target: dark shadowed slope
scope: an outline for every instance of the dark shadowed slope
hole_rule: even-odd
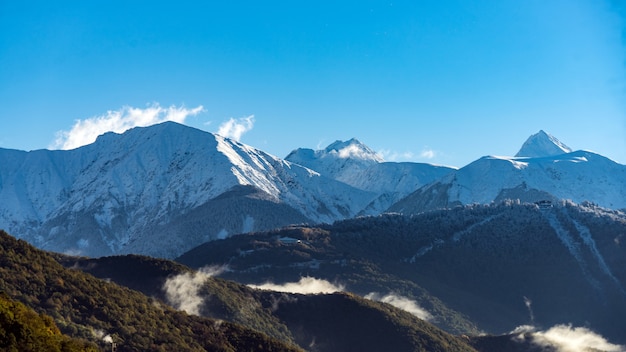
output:
[[[281,283],[298,281],[301,276],[310,276],[343,284],[348,291],[361,295],[377,292],[381,295],[394,293],[414,300],[434,317],[433,323],[449,331],[473,334],[478,329],[497,334],[506,333],[521,325],[533,324],[544,328],[563,323],[588,327],[615,342],[625,344],[621,321],[626,314],[626,249],[624,245],[626,230],[626,214],[588,204],[578,205],[567,202],[557,202],[544,206],[505,202],[497,205],[476,205],[425,213],[414,216],[388,215],[347,220],[319,228],[300,227],[259,234],[245,235],[203,245],[180,257],[179,261],[191,266],[228,264],[230,270],[223,273],[223,277],[246,283],[262,283],[266,281]],[[289,238],[299,239],[301,243],[293,243]]]

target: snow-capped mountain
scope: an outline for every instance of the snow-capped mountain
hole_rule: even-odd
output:
[[[62,252],[73,252],[93,256],[132,252],[159,256],[172,257],[205,241],[237,232],[271,228],[297,222],[328,222],[354,216],[373,198],[372,194],[323,176],[309,169],[283,160],[233,140],[174,123],[169,122],[144,128],[135,128],[122,134],[108,133],[101,136],[93,144],[67,151],[38,150],[30,152],[0,149],[0,227],[42,248]]]
[[[293,151],[284,159],[303,166],[362,190],[376,194],[376,198],[360,213],[367,215],[378,214],[420,187],[439,179],[453,171],[453,168],[422,163],[405,162],[401,163],[393,162],[385,162],[382,157],[357,139],[353,138],[347,141],[336,141],[324,149],[316,150],[300,148]]]
[[[539,132],[529,137],[515,156],[516,157],[537,157],[554,156],[572,152],[572,149],[564,144],[555,137],[541,130]]]
[[[616,209],[626,208],[626,167],[590,151],[572,151],[557,139],[542,131],[528,139],[516,157],[484,157],[458,170],[429,164],[384,162],[381,157],[356,139],[335,142],[323,150],[296,149],[284,160],[227,138],[170,122],[143,128],[136,128],[121,134],[105,133],[92,144],[69,151],[38,150],[29,152],[0,148],[0,228],[44,249],[95,256],[123,253],[135,253],[171,258],[201,243],[237,233],[269,229],[296,223],[327,223],[360,215],[378,214],[386,210],[407,213],[471,203],[486,203],[508,199],[532,202],[543,200],[568,199],[578,202],[590,201],[604,207]]]
[[[519,199],[524,202],[536,202],[544,200],[567,199],[580,203],[587,201],[612,209],[626,209],[626,167],[596,153],[581,150],[573,151],[554,137],[541,131],[528,139],[515,157],[485,156],[431,184],[423,187],[392,206],[389,211],[413,213],[431,209],[450,207],[463,204],[486,203],[508,199]]]
[[[326,148],[321,150],[314,150],[306,148],[300,148],[293,151],[285,158],[285,160],[308,167],[324,175],[349,184],[356,179],[370,166],[383,162],[382,157],[355,138],[344,142],[339,140],[332,143]]]

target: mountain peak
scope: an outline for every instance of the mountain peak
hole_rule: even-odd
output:
[[[541,157],[558,155],[568,153],[569,153],[573,150],[561,142],[555,137],[542,130],[537,133],[532,135],[527,139],[518,152],[514,157]]]
[[[330,154],[343,159],[349,158],[379,162],[383,162],[382,157],[367,146],[355,138],[352,138],[347,141],[338,140],[332,143],[324,150],[325,154]]]

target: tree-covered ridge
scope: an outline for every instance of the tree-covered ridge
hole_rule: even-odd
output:
[[[49,316],[68,335],[91,341],[103,349],[111,348],[109,342],[116,342],[118,351],[286,351],[299,350],[292,340],[311,351],[334,351],[338,345],[343,350],[375,351],[384,345],[409,351],[445,350],[474,351],[466,343],[397,308],[346,294],[302,296],[255,290],[236,283],[217,278],[205,278],[197,293],[204,300],[198,312],[205,316],[212,316],[219,319],[209,319],[174,310],[161,301],[163,294],[150,298],[136,291],[119,286],[108,281],[134,282],[136,288],[154,292],[161,281],[198,274],[177,263],[141,256],[123,256],[94,259],[86,258],[73,258],[58,254],[43,252],[4,233],[0,233],[1,254],[0,288],[16,299]],[[319,346],[312,348],[308,340],[311,335],[318,335]],[[81,271],[88,269],[109,280],[98,279]],[[384,336],[371,333],[384,329]],[[306,338],[296,340],[295,335]]]
[[[264,304],[275,306],[275,314],[288,326],[301,346],[307,346],[309,351],[315,352],[336,351],[417,351],[423,352],[466,351],[476,351],[460,337],[456,337],[409,313],[388,304],[362,298],[350,293],[316,294],[317,295],[288,294],[265,291]]]
[[[301,295],[252,289],[244,285],[214,277],[205,277],[195,293],[203,300],[197,307],[198,314],[217,319],[236,322],[285,341],[293,341],[310,351],[335,351],[339,350],[378,351],[386,347],[391,350],[406,351],[447,350],[473,351],[465,342],[398,308],[383,303],[367,300],[351,294]],[[152,283],[167,281],[163,278],[179,278],[181,286],[196,280],[203,273],[180,269],[180,264],[175,265],[165,260],[132,255],[98,258],[86,258],[60,257],[65,265],[81,269],[116,282],[130,282],[129,278],[136,278],[140,282],[133,282],[134,286],[153,292],[155,287]],[[136,272],[146,272],[145,277],[137,276]],[[164,300],[168,299],[162,289],[160,294]]]
[[[222,241],[207,243],[176,259],[189,266],[218,265],[228,263],[230,269],[221,277],[246,283],[259,283],[264,281],[293,282],[301,276],[312,276],[343,284],[346,290],[363,296],[374,291],[384,294],[390,291],[415,300],[435,317],[434,324],[456,334],[476,334],[478,329],[495,334],[506,333],[521,325],[536,323],[546,327],[570,323],[576,326],[589,326],[614,342],[625,343],[621,321],[626,313],[626,214],[620,211],[605,209],[591,203],[575,204],[566,200],[539,205],[512,201],[504,201],[498,204],[465,206],[407,216],[396,214],[357,218],[315,227],[294,227],[268,232],[236,236]],[[301,241],[296,244],[290,238]]]
[[[47,253],[36,249],[23,241],[15,239],[0,230],[0,290],[6,293],[9,297],[51,317],[62,332],[70,336],[93,341],[99,344],[101,348],[111,348],[107,341],[117,343],[118,351],[260,351],[294,351],[299,349],[236,324],[198,317],[174,310],[159,301],[132,290],[101,280],[77,270],[66,269]]]
[[[385,294],[391,291],[415,300],[438,317],[433,323],[439,327],[454,334],[476,334],[481,332],[474,323],[462,315],[446,306],[443,302],[424,289],[419,283],[398,276],[384,267],[378,257],[387,255],[386,263],[398,259],[395,248],[403,248],[409,246],[400,242],[384,240],[388,233],[390,237],[396,229],[388,225],[405,218],[401,216],[360,218],[363,221],[383,221],[377,224],[369,223],[363,226],[369,232],[361,235],[358,230],[342,232],[333,230],[334,226],[318,227],[291,227],[273,231],[234,236],[225,240],[208,242],[185,254],[176,260],[190,266],[198,268],[207,265],[219,265],[228,264],[229,270],[220,275],[227,279],[245,283],[261,284],[265,281],[286,282],[294,282],[305,276],[323,278],[332,282],[338,281],[345,286],[346,290],[363,296],[372,292],[379,292]],[[292,244],[288,243],[289,238],[298,239],[302,243]]]
[[[0,293],[0,350],[10,352],[33,352],[38,351],[61,352],[95,352],[99,350],[95,344],[82,340],[73,339],[67,336],[62,334],[50,316],[43,314],[38,314],[33,310],[21,303],[12,299],[4,293]]]

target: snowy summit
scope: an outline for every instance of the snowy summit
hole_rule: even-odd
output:
[[[382,162],[384,161],[382,157],[367,146],[355,138],[353,138],[345,142],[338,140],[331,144],[323,151],[316,151],[318,152],[322,152],[327,155],[332,155],[343,159],[348,158],[373,161],[376,162]]]
[[[516,157],[539,157],[554,156],[572,152],[572,149],[561,142],[555,137],[541,130],[539,132],[529,137],[515,156]]]
[[[361,169],[365,168],[373,164],[384,162],[382,157],[367,146],[355,138],[345,141],[337,140],[329,145],[324,149],[318,150],[314,150],[306,148],[299,148],[291,152],[285,159],[291,162],[306,166],[324,174],[334,174],[344,168],[346,163],[353,167],[357,167]]]

